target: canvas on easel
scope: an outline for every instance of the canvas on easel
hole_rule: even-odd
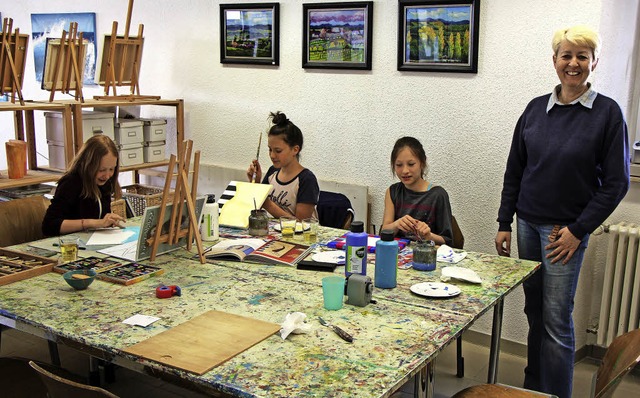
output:
[[[182,143],[179,148],[177,163],[175,155],[171,155],[158,216],[158,220],[165,220],[169,193],[176,168],[177,166],[176,181],[173,199],[173,203],[185,203],[185,206],[173,206],[168,221],[168,227],[156,228],[152,237],[146,240],[147,244],[151,246],[150,260],[154,261],[160,245],[165,244],[173,245],[178,244],[180,239],[186,236],[186,249],[190,251],[194,237],[196,243],[200,261],[203,265],[206,261],[199,231],[199,213],[196,215],[195,202],[199,169],[200,151],[195,151],[191,186],[189,185],[190,163],[193,142],[189,140]]]
[[[159,96],[142,96],[140,93],[139,81],[140,69],[144,39],[143,34],[144,27],[141,23],[138,28],[138,32],[137,36],[130,36],[129,33],[132,10],[134,0],[129,0],[129,4],[128,9],[124,35],[118,35],[118,25],[117,21],[113,21],[111,35],[105,37],[99,76],[99,84],[104,86],[104,96],[95,96],[96,99],[121,99],[124,97],[130,99],[159,99]],[[118,96],[116,87],[129,86],[131,90],[129,94]],[[111,90],[113,90],[113,95],[109,95]]]
[[[83,33],[78,31],[78,22],[70,22],[69,31],[63,31],[60,39],[47,38],[42,84],[43,89],[51,91],[49,101],[53,102],[56,90],[66,94],[73,90],[75,93],[75,99],[84,102],[84,98],[82,93],[83,81],[83,77],[88,41],[83,38]]]
[[[24,100],[22,94],[22,86],[24,78],[24,73],[26,61],[26,53],[28,44],[29,36],[25,34],[20,34],[18,27],[12,34],[13,24],[13,19],[4,17],[2,31],[2,42],[0,52],[0,95],[10,94],[11,98],[11,102],[15,102],[16,95],[19,99],[21,105],[24,105]]]

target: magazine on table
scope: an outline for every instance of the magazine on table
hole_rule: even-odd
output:
[[[207,249],[205,253],[205,257],[212,260],[216,259],[223,260],[255,262],[271,264],[281,264],[295,266],[300,260],[306,256],[311,249],[311,247],[307,245],[286,241],[277,240],[268,240],[245,238],[247,239],[230,239],[224,240]]]

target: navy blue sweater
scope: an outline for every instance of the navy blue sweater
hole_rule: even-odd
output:
[[[606,220],[626,194],[629,187],[629,152],[627,127],[619,106],[614,100],[600,94],[596,96],[591,110],[580,103],[569,105],[554,105],[547,114],[546,109],[550,94],[531,100],[516,125],[506,169],[498,219],[500,231],[510,231],[514,213],[524,220],[538,224],[555,224],[566,225],[575,238],[582,239]]]

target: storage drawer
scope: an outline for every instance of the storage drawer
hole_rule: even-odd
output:
[[[154,141],[150,142],[145,142],[143,149],[143,154],[144,162],[157,162],[165,160],[165,151],[166,145],[165,141]]]
[[[167,119],[139,119],[144,122],[143,127],[144,142],[149,142],[166,141],[166,133]]]
[[[143,154],[143,148],[141,142],[136,144],[125,144],[119,145],[119,156],[120,166],[129,166],[144,163]]]
[[[142,144],[143,140],[143,124],[141,121],[133,119],[130,120],[126,119],[119,119],[115,124],[115,139],[117,143],[121,145],[134,144]]]
[[[114,130],[114,113],[91,111],[82,111],[82,120],[83,142],[87,141],[91,137],[96,134],[103,134],[108,136],[115,141]],[[52,112],[45,112],[45,117],[46,137],[48,141],[52,141],[64,143],[64,132],[61,112],[50,111]]]

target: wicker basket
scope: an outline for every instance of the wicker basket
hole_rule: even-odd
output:
[[[127,218],[126,213],[126,204],[124,199],[116,199],[118,200],[113,200],[111,203],[111,212],[116,214],[124,218],[125,219]]]
[[[129,203],[135,215],[139,216],[143,215],[146,207],[160,205],[162,201],[163,192],[163,188],[143,185],[139,184],[135,184],[122,187],[122,195]],[[172,203],[173,197],[173,191],[170,191],[168,197],[167,203]]]

